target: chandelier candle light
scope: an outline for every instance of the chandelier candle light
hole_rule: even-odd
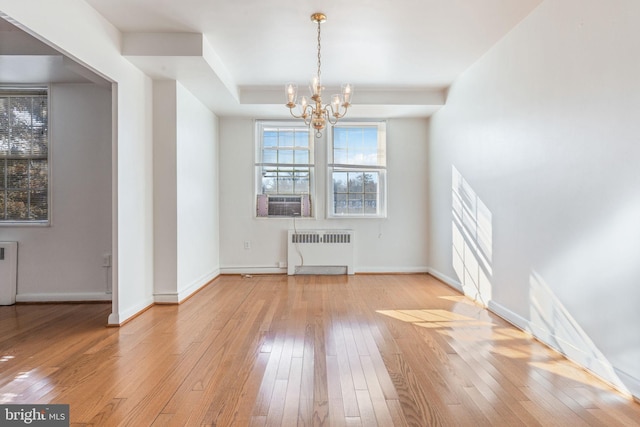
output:
[[[300,114],[296,115],[294,112],[294,108],[298,107],[297,100],[297,86],[294,82],[286,84],[285,89],[287,100],[286,106],[290,109],[291,115],[296,118],[302,118],[307,126],[312,126],[316,131],[316,137],[320,137],[327,121],[334,125],[340,118],[344,117],[351,103],[351,99],[353,92],[353,86],[350,84],[343,84],[341,94],[336,94],[332,95],[330,103],[323,105],[321,96],[323,88],[320,81],[321,71],[321,23],[326,22],[326,15],[322,13],[315,13],[311,15],[311,21],[317,24],[317,73],[311,80],[310,85],[311,99],[314,103],[310,103],[306,96],[301,96],[300,101],[299,110]]]

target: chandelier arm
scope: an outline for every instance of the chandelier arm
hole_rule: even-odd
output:
[[[349,106],[347,105],[342,105],[343,108],[344,106],[344,111],[345,112],[341,113],[339,111],[334,115],[338,118],[341,118],[345,116],[347,112]]]
[[[293,110],[295,107],[289,107],[291,116],[297,119],[303,119],[305,124],[308,125],[310,124],[310,120],[308,120],[308,119],[310,115],[309,111],[311,107],[312,106],[308,105],[302,110],[300,115],[296,115]],[[312,110],[311,113],[313,112]]]
[[[303,114],[299,115],[296,115],[293,111],[293,107],[290,107],[290,112],[291,116],[297,119],[302,118],[306,115]]]
[[[336,114],[331,103],[329,103],[324,106],[322,110],[329,123],[333,125],[337,122],[337,119],[333,119],[331,118],[336,116]]]
[[[342,118],[346,115],[349,105],[341,104],[343,105],[339,106],[337,111],[333,109],[333,104],[329,103],[330,104],[325,105],[323,110],[326,111],[326,115],[329,116],[333,116],[335,119],[334,123],[330,121],[331,125],[336,123],[338,119]],[[343,106],[344,110],[341,114],[341,107]],[[329,113],[330,110],[330,115]]]

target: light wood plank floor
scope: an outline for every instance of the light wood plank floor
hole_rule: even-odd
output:
[[[551,350],[471,302],[428,275],[358,275],[354,277],[336,276],[256,276],[252,278],[222,276],[180,306],[156,306],[120,328],[105,328],[109,306],[92,304],[58,305],[22,305],[0,308],[0,403],[70,403],[71,424],[77,426],[330,426],[474,426],[478,425],[577,426],[640,426],[640,407]]]

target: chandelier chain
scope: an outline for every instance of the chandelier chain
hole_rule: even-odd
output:
[[[320,29],[321,23],[322,22],[318,21],[317,26],[317,43],[318,41],[317,50],[317,76],[320,82],[321,66],[321,27]]]

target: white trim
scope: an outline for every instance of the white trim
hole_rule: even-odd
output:
[[[461,293],[464,294],[462,285],[459,281],[447,276],[432,268],[428,268],[428,273],[444,283],[449,286]]]
[[[354,269],[356,274],[377,273],[381,274],[388,273],[397,273],[401,274],[406,273],[429,273],[429,268],[425,266],[409,267],[403,267],[391,266],[387,267],[383,266],[362,266]]]
[[[117,326],[121,325],[128,320],[134,316],[144,311],[150,307],[154,304],[153,298],[146,298],[145,300],[122,312],[115,313],[111,313],[108,319],[108,325]]]
[[[112,294],[96,292],[78,292],[76,293],[36,293],[16,294],[16,302],[72,302],[95,301],[112,301]]]
[[[534,331],[529,327],[531,323],[527,319],[508,309],[495,301],[489,301],[487,309],[494,313],[514,326],[534,336],[535,336]]]
[[[489,301],[489,310],[513,325],[530,334],[543,344],[563,355],[567,359],[573,362],[627,396],[631,396],[632,394],[625,382],[620,379],[620,371],[615,369],[607,359],[601,354],[586,353],[580,348],[575,347],[560,337],[552,333],[545,327],[534,323],[513,312],[495,301]],[[624,374],[634,385],[640,386],[640,382],[636,379]],[[561,346],[553,343],[562,343]]]
[[[369,273],[380,274],[388,273],[395,274],[426,273],[430,273],[429,267],[386,267],[376,266],[374,267],[365,267],[355,268],[355,273],[365,274]],[[233,267],[224,267],[220,269],[220,274],[239,274],[243,275],[248,274],[287,274],[287,268],[271,267],[262,267],[258,266],[254,267],[248,266],[237,266]]]
[[[630,375],[625,372],[615,368],[613,368],[616,374],[624,383],[627,387],[631,395],[640,401],[640,379],[634,377]]]
[[[572,345],[561,338],[551,333],[543,326],[535,324],[491,299],[486,307],[489,311],[503,319],[517,328],[531,335],[543,344],[561,354],[568,359],[627,396],[634,396],[639,399],[640,393],[640,380],[633,377],[613,367],[603,355],[596,357],[592,353],[587,354],[583,350]],[[447,285],[462,293],[462,286],[458,281],[443,274],[434,269],[430,268],[429,273]],[[553,342],[562,343],[564,350],[553,344]],[[566,350],[570,350],[570,355]]]
[[[162,304],[178,304],[208,284],[218,276],[220,275],[220,269],[215,270],[206,274],[195,280],[189,285],[177,292],[154,293],[154,302]]]
[[[271,267],[262,267],[258,266],[254,267],[248,266],[233,266],[229,267],[220,268],[220,274],[239,274],[243,275],[250,274],[287,274],[287,268]]]

